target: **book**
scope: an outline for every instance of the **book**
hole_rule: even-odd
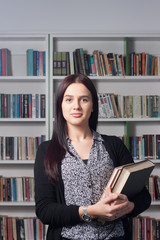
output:
[[[33,76],[33,49],[27,49],[27,75],[29,76]]]
[[[146,181],[148,180],[151,173],[155,165],[155,164],[148,160],[147,160],[136,163],[133,163],[120,166],[115,168],[108,182],[107,187],[111,187],[111,191],[114,193],[121,193],[127,195],[128,198],[130,198],[137,194],[142,190],[145,185]]]

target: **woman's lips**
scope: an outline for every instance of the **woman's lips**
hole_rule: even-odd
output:
[[[80,113],[73,113],[71,114],[72,116],[77,118],[82,116],[82,114]]]

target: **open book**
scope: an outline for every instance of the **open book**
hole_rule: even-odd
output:
[[[111,191],[113,192],[125,194],[129,198],[133,197],[134,195],[138,193],[142,190],[152,171],[155,165],[155,164],[148,160],[147,160],[136,163],[133,163],[120,166],[115,168],[110,178],[106,187],[111,187]]]

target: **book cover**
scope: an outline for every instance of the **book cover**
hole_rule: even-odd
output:
[[[62,52],[61,55],[61,75],[65,76],[66,74],[67,76],[67,52]]]
[[[27,75],[29,76],[33,76],[33,49],[27,49]]]
[[[39,51],[39,64],[38,62],[39,70],[39,76],[43,76],[43,52],[41,51]]]
[[[107,185],[107,187],[111,186],[111,190],[112,192],[121,193],[127,195],[128,198],[131,198],[142,190],[152,171],[155,165],[151,161],[147,160],[146,161],[142,161],[137,163],[133,163],[121,166],[117,168],[115,168]],[[117,176],[115,180],[114,177],[116,176]]]

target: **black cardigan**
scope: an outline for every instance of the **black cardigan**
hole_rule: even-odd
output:
[[[45,155],[49,145],[50,141],[46,141],[41,144],[38,149],[36,157],[34,169],[35,181],[35,191],[36,213],[37,217],[45,224],[49,225],[47,236],[47,240],[60,240],[61,236],[61,230],[63,226],[70,225],[74,225],[80,223],[79,211],[78,213],[79,206],[72,205],[68,206],[65,204],[64,191],[64,187],[63,182],[61,176],[61,166],[59,163],[59,171],[60,177],[59,181],[56,185],[53,185],[46,175],[44,165],[44,161]],[[102,135],[104,140],[104,144],[110,156],[113,161],[115,167],[121,165],[133,162],[131,155],[124,144],[118,137],[112,136]],[[126,235],[131,240],[130,231],[129,233],[128,217],[134,217],[141,213],[149,207],[151,202],[151,198],[149,193],[145,187],[142,192],[133,197],[131,200],[136,205],[132,213],[122,219],[124,224]]]

